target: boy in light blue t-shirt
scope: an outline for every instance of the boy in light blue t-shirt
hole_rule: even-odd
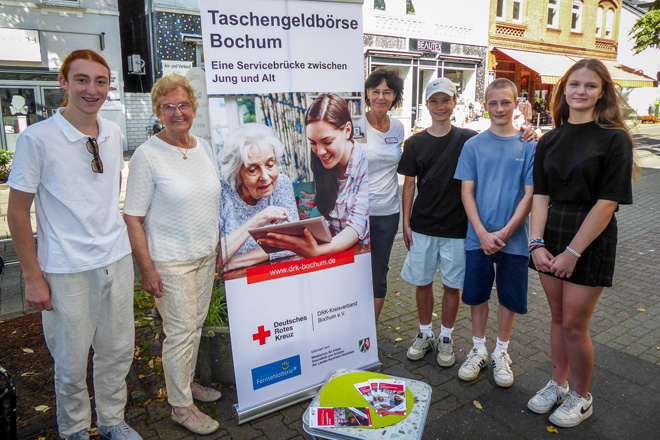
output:
[[[475,380],[486,365],[488,357],[485,334],[491,290],[496,276],[499,303],[497,344],[492,356],[495,383],[501,387],[511,387],[514,380],[507,348],[516,315],[527,313],[527,269],[529,256],[527,230],[527,220],[531,207],[533,192],[532,171],[536,142],[523,142],[520,133],[512,124],[513,111],[516,107],[517,91],[515,85],[507,79],[497,79],[486,88],[486,101],[491,123],[490,129],[466,141],[454,177],[462,181],[462,199],[469,221],[466,243],[466,274],[462,299],[471,309],[474,346],[459,370],[459,379],[466,381]]]

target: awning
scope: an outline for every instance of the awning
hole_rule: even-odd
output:
[[[564,55],[558,54],[546,53],[508,49],[497,47],[496,49],[513,59],[519,62],[537,73],[541,76],[542,83],[549,84],[556,84],[566,71],[576,62]]]
[[[647,76],[631,68],[621,64],[617,61],[613,60],[601,60],[608,69],[612,78],[616,84],[622,87],[630,87],[634,88],[643,87],[657,87],[657,81],[654,81],[653,78]],[[580,60],[576,57],[576,61]]]
[[[496,47],[497,50],[524,65],[540,75],[542,83],[547,84],[556,84],[566,71],[576,62],[584,57],[570,56],[560,54],[525,51]],[[601,60],[608,69],[612,78],[617,85],[623,87],[657,87],[657,81],[630,68],[621,64],[615,60]]]

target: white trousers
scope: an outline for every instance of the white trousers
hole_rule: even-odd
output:
[[[161,278],[164,290],[163,296],[155,300],[163,321],[163,330],[165,334],[162,353],[163,365],[169,403],[173,406],[182,407],[189,407],[193,402],[190,384],[194,378],[202,327],[207,315],[212,292],[215,269],[215,253],[200,259],[181,262],[153,262],[154,267]]]
[[[87,363],[90,346],[94,348],[93,367],[94,391],[98,425],[115,425],[123,421],[127,395],[126,378],[132,362],[134,341],[133,293],[134,277],[132,258],[130,254],[116,262],[104,267],[88,271],[68,274],[43,274],[50,287],[52,311],[42,311],[43,330],[47,345],[54,360],[54,376],[59,434],[64,438],[84,429],[89,429],[91,424],[90,397],[86,386]]]

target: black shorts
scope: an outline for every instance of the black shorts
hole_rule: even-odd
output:
[[[614,215],[604,230],[583,252],[576,265],[571,277],[562,279],[578,285],[605,287],[611,287],[615,265],[617,236],[617,224]],[[544,236],[545,246],[552,255],[556,256],[565,250],[576,234],[593,205],[558,202],[551,202],[548,209],[548,216]],[[529,267],[537,271],[531,257]],[[553,274],[542,272],[553,277]]]

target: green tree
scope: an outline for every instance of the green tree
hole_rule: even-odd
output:
[[[656,48],[660,49],[660,0],[655,0],[649,7],[649,11],[637,21],[629,33],[635,41],[634,49],[637,54],[648,48]]]

